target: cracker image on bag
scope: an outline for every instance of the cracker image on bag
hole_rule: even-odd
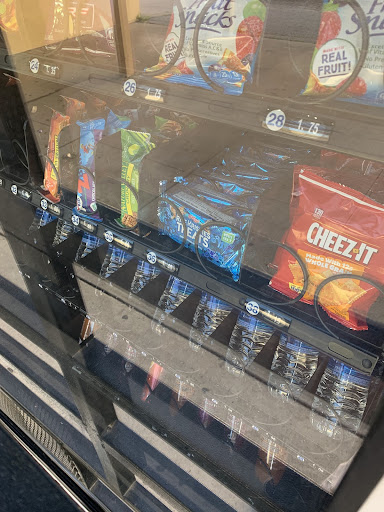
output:
[[[308,273],[307,287],[301,301],[313,305],[316,289],[326,279],[339,274],[344,277],[329,281],[321,290],[319,296],[319,303],[331,318],[352,329],[359,330],[367,330],[366,316],[369,309],[380,293],[378,288],[367,282],[359,279],[359,276],[370,279],[380,287],[384,282],[384,267],[381,262],[384,251],[384,207],[357,191],[325,179],[320,176],[322,169],[296,165],[294,173],[294,189],[291,201],[291,225],[281,241],[295,250],[305,265]],[[274,264],[278,269],[270,283],[271,287],[289,297],[294,298],[304,290],[304,276],[298,261],[284,249],[277,249]]]

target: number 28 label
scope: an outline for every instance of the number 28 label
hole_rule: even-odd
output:
[[[273,110],[268,113],[265,120],[265,124],[268,129],[272,131],[278,131],[284,127],[286,119],[286,117],[283,111],[279,109],[275,110]]]

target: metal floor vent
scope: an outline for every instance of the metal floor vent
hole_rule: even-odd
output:
[[[36,441],[48,451],[79,481],[86,486],[85,481],[79,468],[74,460],[69,453],[59,441],[58,441],[38,423],[34,419],[31,415],[27,412],[16,402],[1,390],[0,391],[0,409],[21,429],[31,434]]]

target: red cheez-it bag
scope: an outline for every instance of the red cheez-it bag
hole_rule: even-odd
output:
[[[297,252],[308,270],[309,280],[305,296],[300,300],[313,305],[315,290],[324,279],[336,274],[342,275],[352,274],[369,278],[380,285],[384,283],[384,207],[368,198],[363,194],[342,185],[324,179],[318,176],[324,169],[296,165],[294,173],[294,187],[291,203],[291,226],[284,236],[282,241]],[[331,281],[323,288],[319,295],[319,302],[328,315],[347,327],[357,330],[364,330],[368,329],[365,319],[368,311],[380,292],[374,286],[355,278],[344,278]],[[303,273],[297,260],[283,249],[277,249],[274,264],[279,268],[270,283],[271,287],[289,297],[294,298],[302,291],[304,282]]]

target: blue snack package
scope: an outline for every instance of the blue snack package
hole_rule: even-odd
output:
[[[105,119],[101,118],[77,123],[80,128],[80,157],[78,179],[77,203],[73,213],[98,221],[102,220],[97,210],[96,197],[95,168],[95,152],[96,146],[102,137],[105,126]]]
[[[191,184],[194,193],[199,197],[203,198],[212,203],[225,204],[229,207],[236,206],[254,211],[258,202],[258,198],[264,189],[260,188],[256,191],[256,187],[252,190],[246,189],[234,180],[229,178],[211,173],[209,177],[203,176],[196,176]]]
[[[169,192],[163,195],[171,204],[160,199],[158,213],[161,234],[166,235],[181,244],[185,238],[185,247],[195,253],[195,239],[198,234],[198,247],[200,256],[221,268],[229,271],[234,281],[239,281],[241,263],[249,228],[252,218],[252,213],[243,205],[238,204],[234,205],[232,201],[224,200],[210,193],[204,194],[193,187],[181,185],[177,185]],[[187,229],[184,234],[184,225],[180,215],[182,215]],[[204,229],[204,225],[211,221],[213,222]],[[218,222],[218,227],[213,223]]]
[[[166,35],[163,48],[158,64],[147,70],[160,79],[177,84],[183,84],[209,89],[213,88],[230,95],[241,95],[246,82],[251,82],[257,58],[259,45],[262,38],[267,8],[261,0],[255,0],[251,3],[247,0],[234,0],[211,2],[209,6],[204,0],[181,0],[181,5],[185,18],[185,37],[182,32],[183,20],[175,3]],[[200,15],[205,7],[208,9],[203,21],[199,24]],[[197,34],[199,46],[194,47],[194,38]]]
[[[29,229],[29,232],[35,231],[45,226],[56,219],[57,217],[48,212],[41,209],[42,208],[37,208],[36,210],[34,219]]]
[[[106,255],[100,271],[100,277],[104,278],[108,278],[115,272],[132,259],[135,257],[123,249],[110,244]]]
[[[75,261],[79,261],[81,259],[85,257],[106,242],[98,237],[87,232],[84,232],[82,238],[81,242],[76,254]]]
[[[116,133],[122,129],[128,128],[131,123],[130,117],[116,115],[111,109],[109,111],[107,118],[104,132],[104,136],[112,135]]]

